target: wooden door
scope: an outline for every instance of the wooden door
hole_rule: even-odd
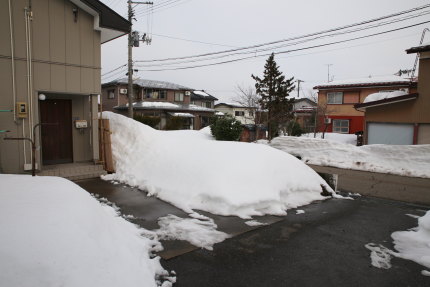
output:
[[[40,105],[40,115],[41,123],[47,123],[47,125],[41,124],[42,147],[42,160],[44,165],[67,163],[73,162],[72,130],[72,109],[71,100],[66,100],[62,99],[60,100],[49,100],[39,101]]]

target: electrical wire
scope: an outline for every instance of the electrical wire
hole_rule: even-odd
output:
[[[402,18],[394,19],[384,22],[348,30],[330,34],[323,35],[294,42],[266,48],[262,49],[241,52],[237,52],[228,54],[224,54],[206,58],[200,58],[189,60],[179,61],[163,62],[156,64],[147,63],[144,61],[135,61],[146,63],[145,67],[164,66],[173,65],[186,63],[206,61],[229,57],[236,55],[253,54],[257,55],[257,53],[283,48],[288,46],[292,46],[320,39],[342,35],[361,31],[379,27],[403,21],[407,20],[421,16],[430,14],[430,11],[425,11],[418,14],[410,15],[406,16]]]
[[[157,62],[174,60],[183,59],[195,58],[207,56],[216,55],[233,52],[252,49],[258,48],[266,46],[280,43],[299,39],[337,31],[353,27],[367,24],[398,16],[425,9],[430,7],[430,3],[422,6],[406,10],[399,12],[376,18],[342,26],[330,29],[308,34],[302,35],[280,40],[259,44],[238,48],[214,52],[188,56],[168,58],[161,59],[143,60],[137,62]]]
[[[282,54],[311,49],[334,45],[361,39],[372,37],[401,30],[410,28],[425,24],[430,23],[430,21],[426,21],[419,23],[410,25],[394,29],[376,33],[358,37],[342,40],[311,46],[294,49],[284,51],[274,52],[275,55]],[[206,64],[192,66],[171,68],[161,69],[145,69],[141,71],[148,71],[153,72],[164,71],[181,70],[198,68],[218,65],[236,62],[259,57],[268,56],[272,54],[270,53],[266,54],[260,54],[262,55],[244,57],[236,59]]]

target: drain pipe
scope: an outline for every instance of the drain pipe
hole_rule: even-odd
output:
[[[29,91],[30,89],[29,97],[30,95],[29,112],[29,130],[30,132],[34,125],[34,117],[33,113],[34,109],[33,104],[33,89],[32,60],[32,35],[31,22],[33,17],[33,13],[31,9],[31,1],[29,1],[29,9],[27,17],[28,17],[27,23],[28,27],[28,34],[29,56],[29,82],[30,86]],[[30,137],[33,141],[34,140],[33,135],[33,133],[29,132]]]
[[[10,34],[11,56],[11,62],[12,80],[12,84],[13,104],[13,114],[14,122],[17,123],[16,112],[16,93],[15,72],[15,62],[14,51],[13,30],[12,11],[11,4],[11,0],[8,0],[9,10],[9,14]]]

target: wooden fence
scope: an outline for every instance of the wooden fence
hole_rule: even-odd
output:
[[[99,119],[99,151],[100,159],[103,163],[105,171],[110,172],[110,173],[115,172],[113,163],[111,143],[111,134],[109,120],[107,119]]]

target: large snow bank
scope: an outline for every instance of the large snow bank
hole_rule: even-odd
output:
[[[392,98],[407,95],[408,93],[399,90],[397,91],[387,91],[369,94],[364,100],[363,103],[365,103],[377,101]]]
[[[157,241],[142,237],[140,229],[118,216],[113,208],[106,205],[103,206],[83,189],[66,179],[53,177],[34,177],[23,175],[0,175],[1,188],[0,195],[0,285],[5,286],[148,286],[157,286],[156,276],[166,274],[159,262],[159,258],[150,258],[151,249],[160,245]]]
[[[318,200],[325,199],[320,195],[323,185],[329,192],[334,192],[319,175],[293,156],[264,145],[207,140],[207,135],[197,136],[198,132],[178,132],[158,131],[121,115],[105,112],[103,117],[110,119],[112,150],[115,163],[116,173],[102,177],[106,180],[117,180],[147,190],[149,194],[171,203],[187,212],[191,213],[193,209],[202,210],[221,215],[235,215],[245,218],[255,215],[271,214],[282,215],[286,213],[286,209],[293,208]]]
[[[408,176],[430,178],[430,145],[368,145],[359,147],[348,144],[320,139],[290,137],[286,136],[273,139],[270,144],[273,147],[299,157],[305,162],[309,164],[375,172],[387,173]]]
[[[395,232],[391,235],[394,241],[394,246],[398,253],[394,254],[398,257],[405,259],[411,260],[428,268],[430,268],[430,211],[426,211],[428,212],[422,217],[418,218],[418,227],[414,229],[407,231],[401,231]]]
[[[353,134],[330,133],[329,133],[325,133],[324,135],[324,139],[329,141],[333,141],[348,144],[356,145],[357,141],[357,136]],[[301,137],[306,138],[314,138],[314,133],[305,133],[307,134],[302,134]],[[323,133],[316,133],[315,138],[319,139],[323,139],[322,138]]]

